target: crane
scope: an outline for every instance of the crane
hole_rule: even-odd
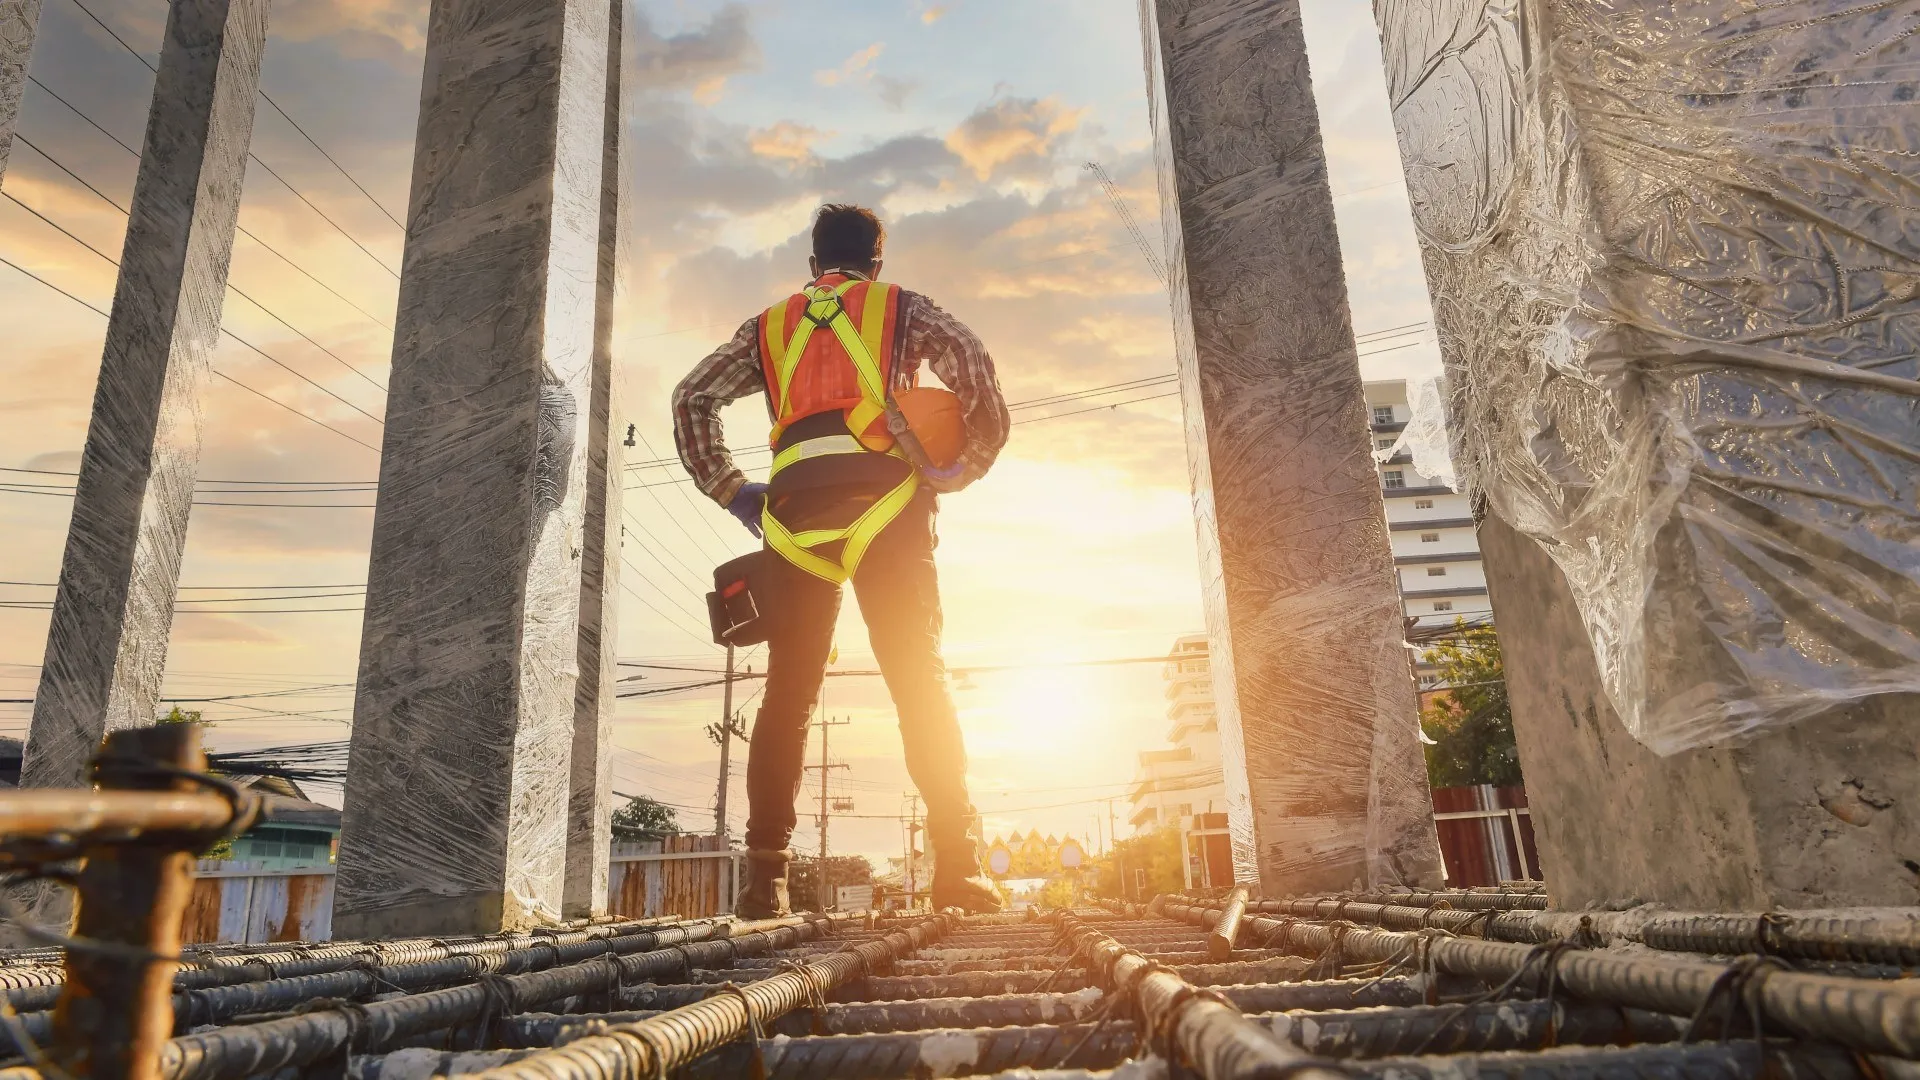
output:
[[[1167,269],[1158,252],[1153,249],[1122,195],[1116,183],[1098,162],[1090,161],[1084,163],[1085,168],[1095,175],[1132,238],[1139,248],[1156,276],[1165,285],[1170,284]]]

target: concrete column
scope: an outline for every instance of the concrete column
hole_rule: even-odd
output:
[[[0,0],[0,182],[4,178],[26,83],[42,0]]]
[[[267,12],[266,0],[177,0],[170,9],[53,611],[23,764],[22,786],[83,785],[86,765],[108,731],[151,725],[155,719],[202,435],[202,398],[211,373],[252,125]]]
[[[621,490],[624,456],[615,437],[613,330],[619,289],[622,138],[622,101],[621,90],[624,0],[611,0],[609,11],[605,117],[593,351],[591,372],[587,486],[580,580],[578,663],[569,794],[563,914],[569,919],[607,913],[611,832],[612,734],[618,673],[618,587],[621,552]]]
[[[1403,648],[1402,614],[1375,469],[1326,170],[1297,0],[1142,0],[1143,24],[1192,483],[1237,879],[1271,896],[1384,884],[1438,885],[1440,862],[1417,726],[1416,698]]]
[[[522,4],[499,0],[437,0],[432,4],[348,777],[335,906],[334,935],[355,938],[496,931],[560,917],[576,692],[601,209],[608,40],[606,0]]]
[[[1449,376],[1456,459],[1485,513],[1480,533],[1543,872],[1558,907],[1629,898],[1704,910],[1912,904],[1920,897],[1920,754],[1911,723],[1920,679],[1912,493],[1920,483],[1911,282],[1920,269],[1920,212],[1885,193],[1920,179],[1920,130],[1907,103],[1917,45],[1870,5],[1582,0],[1376,0],[1390,95]]]

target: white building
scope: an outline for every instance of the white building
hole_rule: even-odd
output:
[[[1492,618],[1486,580],[1468,498],[1415,469],[1412,455],[1403,452],[1378,465],[1391,543],[1405,614],[1423,627],[1451,626],[1457,618],[1471,625],[1488,624]],[[1407,382],[1399,380],[1364,383],[1364,393],[1370,414],[1372,436],[1377,450],[1392,449],[1412,419]],[[1438,680],[1430,670],[1420,671],[1422,689],[1432,688]]]
[[[1177,639],[1162,672],[1169,725],[1166,748],[1140,751],[1133,785],[1129,793],[1129,823],[1136,834],[1167,825],[1180,828],[1187,857],[1188,886],[1228,883],[1231,879],[1231,852],[1227,837],[1225,785],[1206,634],[1197,632]]]

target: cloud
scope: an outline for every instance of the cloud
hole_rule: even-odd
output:
[[[705,26],[665,36],[658,33],[644,11],[631,10],[635,23],[629,75],[635,88],[656,91],[693,90],[697,100],[707,103],[716,100],[728,77],[759,68],[763,56],[749,26],[747,9],[741,4],[729,4],[715,13]]]
[[[783,120],[767,128],[757,129],[749,133],[748,146],[756,156],[773,160],[800,163],[817,160],[811,148],[815,142],[832,137],[833,132],[824,132],[809,125]]]
[[[875,90],[881,101],[889,108],[895,111],[900,111],[908,99],[918,88],[919,84],[916,80],[896,78],[889,76],[877,76],[874,81]]]
[[[968,165],[979,179],[986,180],[1005,167],[1019,168],[1047,162],[1054,149],[1056,139],[1077,129],[1086,110],[1068,109],[1052,98],[1040,99],[1005,98],[978,109],[947,136],[946,145]]]
[[[815,71],[814,80],[823,86],[833,86],[845,83],[871,81],[874,76],[872,66],[884,49],[884,43],[876,42],[850,55],[838,68]]]
[[[923,9],[920,16],[922,22],[929,25],[938,21],[947,14],[948,10],[947,6],[943,4],[934,4]]]

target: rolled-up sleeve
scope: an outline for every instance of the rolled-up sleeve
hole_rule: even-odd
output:
[[[676,387],[672,399],[675,442],[681,462],[699,490],[725,507],[747,480],[727,448],[719,412],[724,405],[764,389],[758,338],[758,319],[747,319],[730,341],[703,359]]]

